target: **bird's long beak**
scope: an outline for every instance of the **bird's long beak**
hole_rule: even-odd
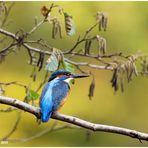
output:
[[[73,74],[72,77],[75,78],[82,78],[89,77],[89,74]]]

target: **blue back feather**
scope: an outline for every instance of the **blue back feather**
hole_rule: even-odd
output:
[[[51,112],[53,104],[51,94],[52,94],[51,89],[48,88],[50,88],[50,84],[48,83],[47,83],[44,88],[42,92],[42,94],[40,98],[40,102],[41,116],[41,121],[43,122],[47,122],[49,119],[51,115]]]
[[[55,79],[51,81],[46,84],[42,92],[42,94],[40,100],[41,117],[41,121],[43,122],[47,122],[51,116],[52,112],[56,111],[59,107],[61,102],[66,96],[69,90],[69,85],[65,82],[59,79]]]

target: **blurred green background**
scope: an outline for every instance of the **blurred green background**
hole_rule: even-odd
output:
[[[97,11],[106,12],[109,18],[108,27],[106,32],[100,32],[96,29],[93,33],[99,34],[106,38],[108,53],[121,51],[127,54],[131,54],[141,50],[144,53],[148,53],[147,49],[148,37],[148,2],[54,2],[64,8],[64,10],[72,15],[75,22],[77,33],[72,37],[67,37],[64,33],[64,38],[55,40],[51,39],[51,25],[46,23],[32,35],[31,40],[36,39],[43,38],[52,46],[59,48],[63,50],[72,47],[79,34],[82,35],[95,21],[95,16]],[[148,109],[148,95],[147,91],[148,85],[148,78],[141,75],[128,84],[125,84],[125,90],[124,94],[119,91],[115,94],[111,86],[110,81],[112,73],[108,71],[96,70],[92,70],[96,77],[96,87],[94,96],[91,102],[88,98],[88,90],[91,78],[79,80],[71,87],[72,90],[68,100],[60,112],[64,114],[71,115],[96,123],[98,123],[119,126],[134,129],[143,132],[148,132],[148,115],[147,117]],[[133,139],[129,137],[114,134],[99,132],[91,132],[91,137],[87,142],[86,137],[86,129],[66,129],[60,131],[49,133],[43,136],[24,143],[10,143],[7,145],[0,144],[0,146],[148,146],[148,142],[143,141],[142,145],[137,139]],[[15,56],[12,52],[0,66],[0,82],[18,81],[27,85],[33,80],[29,76],[32,70],[31,66],[27,64],[28,56],[25,49],[21,48]],[[34,17],[37,16],[39,21],[43,18],[40,12],[40,8],[44,5],[48,6],[52,3],[48,2],[16,2],[9,17],[12,22],[6,29],[15,33],[21,28],[26,31],[28,31],[34,26]],[[43,130],[48,127],[52,126],[54,120],[50,120],[47,124],[37,125],[35,117],[28,113],[23,113],[20,123],[15,133],[10,137],[15,138],[19,138],[26,137]],[[15,111],[10,113],[0,113],[0,137],[5,136],[10,130],[15,122],[17,113]],[[6,96],[14,97],[22,100],[25,94],[24,89],[14,85],[7,87]],[[42,81],[45,71],[43,69],[38,75],[36,83],[31,86],[35,90],[41,81]],[[0,105],[1,109],[7,106]],[[4,45],[0,44],[1,49]]]

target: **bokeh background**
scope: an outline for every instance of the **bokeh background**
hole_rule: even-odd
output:
[[[133,81],[128,84],[125,81],[125,90],[122,94],[119,90],[115,95],[113,88],[111,87],[110,80],[112,76],[112,73],[108,71],[96,70],[92,70],[92,71],[96,77],[96,87],[94,95],[91,102],[88,98],[88,90],[91,78],[84,79],[76,81],[75,85],[72,86],[72,90],[68,100],[60,112],[64,114],[72,115],[96,123],[98,123],[119,126],[133,129],[144,132],[148,132],[148,95],[147,91],[148,85],[148,78],[144,76],[135,77]],[[121,51],[127,54],[132,54],[138,51],[145,53],[148,53],[147,49],[148,37],[148,2],[55,2],[55,4],[61,5],[64,9],[72,15],[75,22],[77,32],[73,37],[69,37],[64,34],[64,38],[55,40],[51,39],[51,27],[47,22],[31,36],[31,39],[43,38],[52,46],[59,48],[63,50],[71,48],[79,34],[83,34],[95,21],[95,16],[97,11],[106,12],[109,18],[108,27],[106,32],[100,32],[96,30],[93,32],[101,35],[106,38],[108,53]],[[136,139],[120,135],[100,132],[91,132],[90,140],[86,140],[86,129],[66,129],[60,131],[49,133],[43,136],[24,143],[10,143],[6,145],[0,144],[0,146],[148,146],[148,142],[143,141],[143,145]],[[22,49],[15,54],[10,54],[2,64],[0,64],[0,81],[3,82],[16,81],[28,85],[32,80],[29,76],[33,67],[27,64],[28,58],[29,58],[25,49],[21,48]],[[5,28],[9,31],[16,32],[21,28],[26,31],[28,31],[34,26],[34,17],[37,16],[39,20],[44,19],[40,13],[40,10],[43,5],[49,6],[51,2],[16,2],[9,17],[9,18],[13,23]],[[28,113],[23,113],[20,123],[15,133],[10,138],[19,138],[26,137],[43,130],[48,127],[52,126],[54,120],[44,124],[38,125],[34,116]],[[10,113],[0,113],[0,137],[5,136],[11,129],[16,119],[17,114],[15,111]],[[17,98],[21,100],[25,94],[24,89],[14,85],[7,87],[5,95],[8,96]],[[43,78],[45,72],[43,69],[38,75],[36,83],[31,85],[35,90]],[[1,108],[7,108],[3,105],[0,105]],[[1,43],[0,45],[1,49],[3,46]]]

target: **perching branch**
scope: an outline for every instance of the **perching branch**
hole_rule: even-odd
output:
[[[35,115],[36,117],[40,118],[40,110],[37,108],[31,105],[16,99],[12,98],[4,97],[5,96],[0,96],[0,103],[5,104],[16,107],[20,109],[28,112]]]
[[[138,131],[125,128],[118,127],[114,126],[99,124],[92,123],[78,118],[76,117],[71,116],[58,113],[54,113],[52,116],[52,118],[58,120],[73,124],[77,126],[81,127],[94,131],[99,131],[111,133],[114,133],[122,135],[127,136],[141,140],[143,140],[148,141],[148,134],[146,133],[138,132]],[[34,115],[38,118],[40,118],[40,109],[38,108],[23,102],[14,98],[4,97],[6,96],[0,96],[0,103],[10,105],[25,111]]]

